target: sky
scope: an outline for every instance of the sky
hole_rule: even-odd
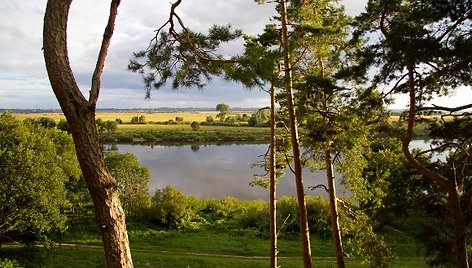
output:
[[[256,108],[269,106],[268,94],[258,89],[249,90],[236,83],[231,83],[216,79],[203,90],[193,89],[181,89],[174,91],[169,86],[152,92],[152,99],[146,99],[141,75],[127,71],[127,65],[133,53],[146,48],[156,29],[167,20],[170,7],[169,0],[143,0],[137,1],[123,0],[120,5],[114,33],[102,77],[102,86],[97,108],[160,108],[165,107],[178,108],[197,107],[206,108],[215,107],[220,103],[225,103],[233,107]],[[59,106],[50,86],[45,67],[42,51],[42,27],[46,0],[23,1],[19,0],[2,0],[0,4],[0,109],[57,109]],[[68,47],[70,60],[76,81],[86,97],[90,86],[91,76],[94,68],[109,10],[110,1],[98,0],[77,0],[72,3],[68,25]],[[261,32],[265,25],[274,14],[273,5],[259,5],[252,0],[184,0],[177,10],[188,28],[197,31],[204,31],[214,24],[230,24],[246,33],[255,35]],[[350,0],[345,2],[347,14],[356,15],[363,11],[367,0]],[[226,49],[237,51],[242,46],[240,42]],[[465,100],[460,91],[455,97],[454,102]]]

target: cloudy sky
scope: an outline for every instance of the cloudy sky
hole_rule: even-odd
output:
[[[189,89],[173,91],[168,88],[153,91],[151,100],[145,100],[141,75],[125,70],[133,51],[144,49],[153,35],[153,31],[167,19],[170,5],[168,0],[143,0],[137,1],[123,0],[120,6],[115,31],[102,78],[102,88],[98,108],[105,108],[214,107],[223,101],[233,107],[261,107],[269,105],[267,94],[257,89],[250,91],[237,84],[221,81],[217,79],[202,91]],[[51,89],[45,68],[42,52],[42,21],[47,0],[22,1],[18,0],[2,0],[0,4],[0,108],[15,109],[46,109],[59,107]],[[69,56],[76,79],[81,89],[86,93],[90,87],[91,77],[108,14],[109,1],[101,0],[77,0],[72,3],[68,28],[68,38]],[[273,14],[273,5],[258,5],[252,0],[184,0],[178,11],[189,28],[203,31],[213,24],[231,24],[249,34],[258,34]],[[346,1],[346,9],[349,14],[355,15],[361,12],[367,0]]]

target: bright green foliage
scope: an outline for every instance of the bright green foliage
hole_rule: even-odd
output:
[[[0,117],[0,240],[11,239],[27,242],[39,240],[45,240],[51,232],[64,231],[66,227],[66,217],[60,210],[67,205],[66,193],[64,184],[72,177],[78,178],[80,174],[72,140],[66,133],[22,123],[9,113],[2,113]]]
[[[120,195],[120,200],[126,215],[131,217],[142,216],[150,206],[150,197],[148,191],[148,186],[150,179],[150,174],[149,169],[140,165],[136,156],[131,153],[126,153],[122,154],[115,152],[108,152],[105,156],[105,162],[111,174],[117,181],[118,191]]]
[[[196,211],[191,206],[191,202],[189,202],[189,197],[185,196],[174,188],[169,185],[164,189],[157,190],[152,200],[151,219],[162,225],[167,226],[177,226],[181,224],[189,223],[195,216]]]
[[[22,268],[22,267],[16,260],[4,259],[0,259],[0,267],[3,268]]]
[[[248,123],[249,126],[266,126],[269,124],[270,116],[270,109],[268,108],[261,108],[249,118]]]

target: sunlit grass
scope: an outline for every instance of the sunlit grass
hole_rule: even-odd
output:
[[[216,119],[217,111],[208,111],[202,112],[198,111],[186,112],[181,111],[171,112],[138,112],[134,111],[126,112],[104,112],[98,111],[96,115],[97,120],[99,118],[105,121],[109,120],[114,121],[117,119],[121,119],[125,123],[130,123],[132,118],[136,116],[144,116],[146,122],[161,122],[176,121],[176,117],[182,117],[184,122],[190,123],[194,121],[200,122],[204,122],[209,115]],[[64,113],[19,113],[15,115],[21,119],[28,118],[36,118],[47,117],[52,119],[57,122],[61,119],[65,119]],[[241,112],[231,114],[233,115],[240,114],[245,114]],[[251,115],[251,112],[247,112],[247,114]]]

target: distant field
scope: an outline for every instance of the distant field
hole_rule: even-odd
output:
[[[205,121],[207,116],[211,116],[215,117],[218,113],[217,111],[213,112],[158,112],[154,113],[136,112],[97,112],[96,118],[100,118],[105,121],[109,120],[113,120],[120,119],[125,123],[129,123],[134,116],[144,116],[147,123],[148,122],[163,122],[176,119],[176,117],[183,117],[185,122],[191,122],[195,121],[200,122]],[[58,121],[61,119],[66,119],[62,113],[19,113],[15,115],[21,118],[33,118],[48,117]]]

